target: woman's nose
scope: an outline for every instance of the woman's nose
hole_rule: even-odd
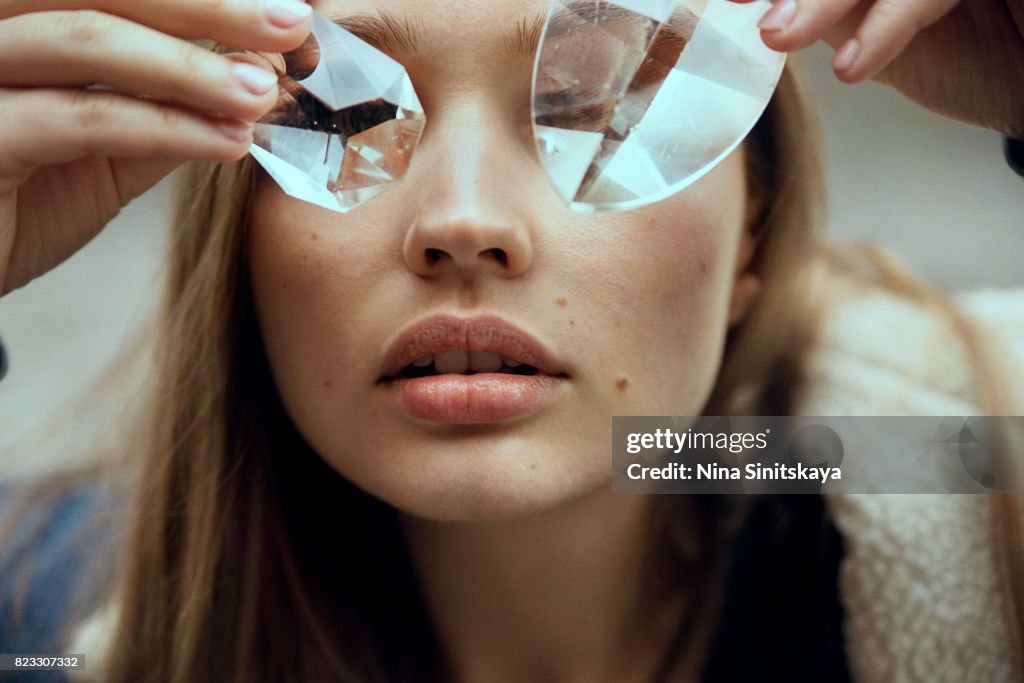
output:
[[[418,187],[418,210],[404,240],[404,257],[411,271],[426,277],[440,277],[452,272],[466,279],[487,275],[508,278],[520,276],[529,269],[534,257],[535,223],[526,192],[537,162],[528,154],[528,146],[512,132],[502,132],[500,119],[490,126],[485,111],[467,106],[463,111],[431,119],[420,143],[407,182]]]

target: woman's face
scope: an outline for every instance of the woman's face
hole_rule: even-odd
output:
[[[742,150],[682,194],[649,207],[622,213],[577,214],[569,211],[549,184],[534,151],[530,130],[531,53],[511,48],[521,27],[547,12],[544,0],[497,3],[487,0],[324,0],[313,5],[325,15],[389,13],[407,22],[416,32],[416,49],[392,53],[406,67],[423,103],[428,122],[405,179],[347,215],[337,214],[288,198],[265,175],[259,182],[249,240],[249,261],[258,316],[272,372],[287,412],[305,439],[333,468],[365,490],[410,513],[434,519],[497,519],[541,511],[609,486],[612,415],[695,415],[703,409],[716,376],[732,311],[742,310],[753,288],[735,286],[751,250]],[[533,365],[537,374],[514,374]]]

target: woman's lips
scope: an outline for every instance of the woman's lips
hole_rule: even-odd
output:
[[[415,418],[449,424],[475,424],[506,421],[524,417],[539,410],[556,397],[568,376],[550,351],[534,337],[497,316],[482,315],[466,318],[453,315],[436,315],[414,324],[400,334],[385,354],[384,373],[378,383],[398,409]],[[476,371],[473,375],[438,371],[428,360],[438,356],[437,365],[444,367],[454,358],[453,366],[466,367],[453,352],[485,352],[473,356],[466,371],[498,359],[491,354],[499,354],[502,360],[487,367],[501,367],[503,371]],[[516,366],[516,371],[510,372],[510,366]]]
[[[472,375],[444,374],[416,378],[397,378],[382,385],[391,401],[402,411],[415,418],[447,424],[476,424],[506,421],[524,417],[539,410],[556,396],[565,379],[543,374],[527,376],[498,373],[481,373]]]

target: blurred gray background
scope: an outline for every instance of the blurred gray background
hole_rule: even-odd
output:
[[[1013,174],[1003,162],[1000,137],[931,115],[884,87],[873,83],[847,87],[836,80],[828,67],[831,51],[820,45],[800,55],[819,106],[826,137],[832,232],[845,239],[876,240],[891,247],[928,279],[943,286],[959,289],[1024,286],[1024,181]],[[115,359],[153,312],[161,279],[161,261],[165,246],[170,183],[166,181],[131,205],[96,239],[58,269],[0,300],[0,332],[10,356],[11,370],[0,386],[0,474],[10,475],[45,469],[84,455],[97,437],[118,427],[119,408],[102,409],[109,387],[98,388],[93,382]],[[93,418],[85,421],[74,419],[84,408]]]

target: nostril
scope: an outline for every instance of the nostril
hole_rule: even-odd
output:
[[[433,270],[436,267],[440,268],[443,261],[450,260],[456,268],[467,268],[472,269],[486,261],[492,261],[502,269],[508,268],[510,261],[509,253],[504,249],[495,247],[479,251],[472,249],[461,252],[450,251],[434,247],[425,247],[422,252],[424,266]],[[476,264],[473,263],[472,254],[476,253]]]
[[[488,254],[492,256],[499,264],[504,265],[506,264],[508,260],[507,254],[504,249],[497,248],[493,248],[480,253],[483,255]]]

